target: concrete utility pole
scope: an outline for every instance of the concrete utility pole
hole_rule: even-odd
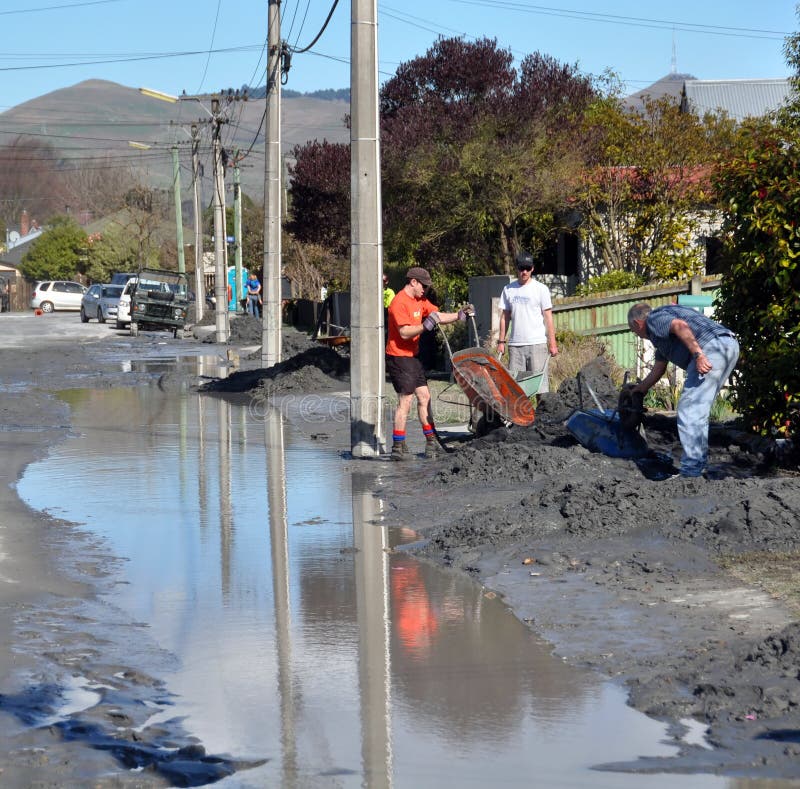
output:
[[[202,241],[202,224],[199,175],[199,145],[198,126],[194,123],[191,127],[192,149],[193,197],[194,230],[195,268],[195,292],[196,296],[195,307],[197,321],[203,320],[205,304],[205,286]]]
[[[354,457],[372,457],[384,450],[384,385],[385,371],[383,338],[381,194],[378,107],[377,0],[351,0],[351,294],[351,448]]]
[[[233,290],[233,298],[237,313],[242,312],[241,301],[243,297],[242,286],[243,263],[242,258],[242,208],[239,161],[239,153],[237,149],[234,159],[234,226],[235,276]]]
[[[281,361],[281,257],[281,165],[281,62],[282,58],[280,34],[280,0],[269,0],[268,13],[268,44],[264,191],[265,207],[264,248],[262,283],[262,345],[261,358],[262,366],[269,367]]]
[[[182,212],[181,197],[180,165],[179,161],[178,148],[177,144],[172,146],[173,176],[173,185],[177,231],[176,237],[177,247],[177,264],[179,273],[185,273],[185,265]]]
[[[213,208],[214,224],[215,262],[216,342],[225,344],[228,338],[228,317],[227,274],[225,259],[226,232],[224,206],[224,175],[220,131],[222,120],[219,110],[219,99],[215,97],[211,100],[214,176]]]

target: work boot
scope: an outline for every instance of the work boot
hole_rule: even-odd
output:
[[[426,440],[426,446],[424,455],[426,459],[436,459],[438,456],[438,450],[439,448],[436,440],[431,438]]]
[[[410,460],[414,457],[409,453],[405,441],[395,441],[393,443],[390,456],[393,461],[401,461]]]

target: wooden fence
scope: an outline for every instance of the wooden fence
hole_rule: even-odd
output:
[[[696,277],[692,279],[663,286],[652,286],[598,294],[591,297],[565,297],[553,301],[553,313],[556,332],[570,331],[578,335],[598,337],[607,345],[608,351],[624,369],[636,370],[638,355],[638,338],[628,329],[627,314],[631,306],[639,302],[646,302],[655,307],[677,303],[679,296],[687,295],[716,297],[720,282],[719,278],[707,277]]]

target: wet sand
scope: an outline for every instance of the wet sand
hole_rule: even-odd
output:
[[[381,474],[391,506],[387,521],[420,529],[428,541],[421,551],[430,560],[463,572],[502,595],[519,617],[547,638],[567,661],[593,667],[627,685],[634,707],[670,723],[677,739],[690,718],[705,726],[714,749],[686,745],[677,758],[612,766],[616,769],[702,771],[757,777],[800,777],[800,679],[800,640],[795,611],[779,596],[738,580],[721,565],[744,551],[791,556],[799,550],[800,478],[765,467],[763,454],[722,432],[712,451],[722,479],[650,481],[634,463],[589,453],[565,434],[560,421],[571,392],[542,408],[533,428],[497,431],[486,438],[451,442],[453,452],[431,462],[395,463],[364,460],[365,466]],[[113,650],[105,657],[90,623],[79,626],[113,562],[74,528],[29,511],[17,498],[12,486],[25,466],[66,433],[70,419],[65,404],[49,393],[62,387],[136,385],[148,379],[102,367],[102,344],[85,347],[65,343],[56,348],[1,351],[4,468],[1,495],[0,625],[5,636],[0,645],[0,784],[79,786],[91,775],[93,785],[162,786],[175,779],[157,758],[127,785],[120,777],[120,757],[60,728],[30,729],[22,712],[35,703],[20,692],[47,685],[38,653],[45,638],[63,648],[47,629],[42,612],[60,611],[71,640],[64,650],[62,665],[88,649],[97,652],[88,669],[99,683],[126,676],[119,689],[127,715],[140,699],[163,693],[156,678],[141,676]],[[254,373],[258,362],[244,358],[241,375],[251,378],[240,390],[259,397],[277,396],[296,387],[346,388],[341,375],[302,367],[278,377]],[[664,452],[675,448],[674,423],[654,417],[647,428],[651,442]],[[310,430],[325,430],[329,442],[348,447],[349,424],[314,422]],[[199,745],[183,740],[186,770],[195,769],[205,757]],[[145,738],[151,751],[181,735],[177,727]],[[40,621],[40,632],[20,639],[20,621]],[[146,337],[131,352],[145,356],[154,349]],[[38,702],[43,710],[54,703],[43,696]],[[27,675],[26,689],[14,684]]]

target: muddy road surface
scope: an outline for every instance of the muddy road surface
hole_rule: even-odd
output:
[[[562,421],[577,404],[575,386],[570,383],[546,398],[531,428],[500,429],[479,440],[455,431],[439,460],[397,464],[379,460],[363,461],[367,474],[376,474],[376,492],[389,503],[383,523],[415,529],[426,538],[412,549],[429,561],[464,574],[499,596],[568,663],[594,669],[625,687],[631,706],[667,724],[680,747],[677,756],[604,765],[605,769],[636,773],[706,773],[742,777],[743,786],[782,786],[800,778],[800,634],[796,574],[800,537],[800,479],[795,468],[776,465],[768,447],[724,427],[713,429],[712,478],[688,480],[653,472],[653,467],[587,452],[565,431]],[[51,393],[68,388],[104,388],[151,384],[153,373],[135,361],[214,352],[225,366],[227,351],[199,339],[180,341],[162,333],[130,338],[108,326],[81,325],[77,315],[49,316],[0,316],[0,355],[2,442],[0,631],[5,634],[0,649],[0,785],[107,786],[201,785],[250,767],[209,753],[177,728],[143,730],[122,744],[97,738],[92,748],[74,746],[92,735],[65,727],[31,728],[30,710],[46,713],[56,703],[38,658],[16,650],[12,633],[22,625],[36,633],[42,650],[65,666],[80,661],[84,641],[74,636],[110,614],[94,607],[114,559],[55,520],[26,509],[13,489],[24,467],[70,433],[69,408]],[[251,345],[258,333],[243,326],[236,355],[241,369],[224,385],[214,377],[193,383],[223,397],[226,391],[261,402],[296,391],[339,391],[347,388],[346,364],[295,336],[280,370],[260,371]],[[103,668],[92,680],[113,685],[125,717],[119,725],[134,731],[147,719],[129,711],[164,698],[159,676],[136,673],[135,651],[147,652],[147,665],[158,665],[159,653],[140,626],[120,620],[115,636],[101,647]],[[648,440],[661,458],[678,450],[673,417],[650,414],[646,422]],[[340,422],[311,427],[347,453],[350,426]],[[601,367],[589,373],[597,394],[612,405],[616,394]],[[9,678],[28,672],[27,697],[10,692]],[[25,619],[44,602],[58,614],[56,627],[42,617]],[[693,726],[702,730],[702,743],[689,745],[683,735]],[[423,440],[409,426],[411,448],[421,452]],[[165,389],[178,383],[172,372],[158,381]],[[144,770],[120,775],[119,763]],[[302,365],[289,360],[304,353]]]

